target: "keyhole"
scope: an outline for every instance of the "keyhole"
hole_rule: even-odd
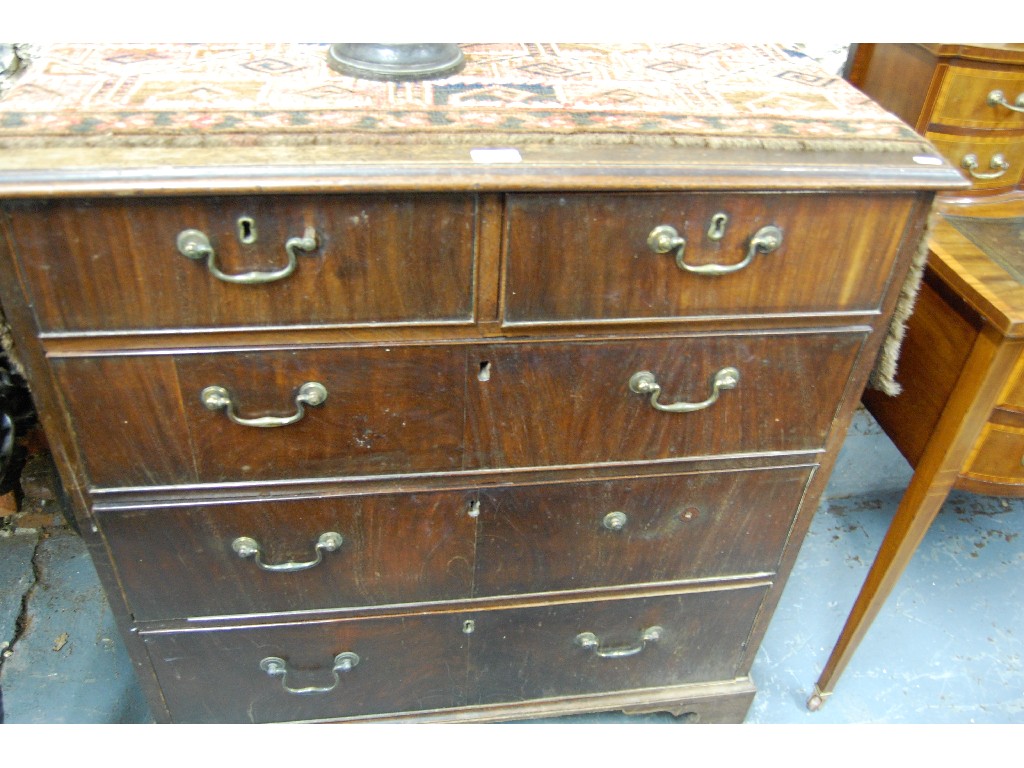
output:
[[[238,234],[239,241],[244,244],[251,244],[255,242],[257,238],[257,234],[255,224],[253,219],[249,217],[240,217],[237,222]]]
[[[491,365],[489,361],[481,361],[478,374],[478,380],[482,382],[486,382],[490,380],[491,374]]]
[[[710,240],[715,241],[721,240],[724,236],[727,223],[729,218],[727,214],[720,212],[712,216],[707,235]]]

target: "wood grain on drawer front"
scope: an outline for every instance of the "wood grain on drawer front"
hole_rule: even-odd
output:
[[[464,353],[457,347],[395,347],[391,348],[317,348],[163,355],[120,355],[56,359],[53,363],[93,485],[105,487],[226,482],[304,477],[325,477],[452,470],[461,467]],[[302,420],[284,427],[259,428],[234,424],[223,411],[209,411],[200,400],[201,391],[215,384],[227,389],[241,418],[286,417],[296,413],[295,395],[305,382],[321,382],[329,393],[323,405],[306,408]]]
[[[951,134],[930,132],[925,135],[944,156],[968,178],[975,189],[993,189],[1008,188],[1017,184],[1024,174],[1024,142],[1018,137],[1007,137],[1002,134],[971,136],[962,136]],[[978,163],[975,172],[979,174],[999,174],[994,178],[989,179],[973,177],[962,165],[964,158],[971,154],[975,155]],[[996,155],[1001,155],[1009,166],[1004,172],[991,168],[991,162]]]
[[[470,515],[473,492],[391,494],[193,506],[102,513],[101,525],[121,576],[130,608],[136,621],[218,615],[280,612],[467,598],[472,595],[476,520]],[[232,547],[238,537],[248,537],[259,543],[259,560],[270,567],[288,563],[316,563],[311,567],[290,572],[263,570],[252,556],[241,558]],[[317,563],[316,541],[325,533],[339,533],[343,541],[336,550],[322,552]]]
[[[368,619],[294,623],[250,628],[143,635],[162,691],[176,722],[217,723],[253,723],[324,719],[370,714],[427,710],[462,705],[466,699],[466,652],[469,636],[463,632],[463,618],[457,614],[437,614]],[[270,676],[260,667],[263,659],[276,657],[286,662],[286,676]],[[337,655],[348,652],[360,658],[350,669],[332,672]],[[284,687],[331,689],[317,693],[293,694]]]
[[[811,469],[799,467],[531,486],[481,491],[479,539],[475,582],[477,595],[496,595],[774,572]]]
[[[42,331],[64,332],[267,326],[397,323],[472,321],[476,202],[474,195],[403,195],[340,195],[7,202],[5,206],[15,252]],[[204,260],[194,261],[180,254],[175,241],[181,231],[194,228],[207,235],[216,253],[216,266],[226,274],[277,270],[287,265],[286,240],[303,236],[307,227],[314,228],[318,247],[307,255],[299,252],[294,273],[283,279],[259,285],[232,284],[213,277]],[[239,219],[247,216],[255,241],[247,244],[240,240]]]
[[[534,343],[491,345],[472,349],[479,357],[468,361],[466,468],[501,468],[651,460],[740,453],[817,450],[822,447],[864,336],[859,330],[825,333],[700,335],[674,338],[540,344]],[[739,383],[735,389],[722,391],[716,403],[692,413],[665,413],[652,407],[649,395],[634,394],[628,386],[636,372],[651,371],[662,388],[659,403],[702,402],[710,397],[712,376],[728,366],[739,370]],[[475,374],[485,365],[490,375],[482,382]]]
[[[473,612],[474,631],[471,637],[471,694],[476,703],[489,703],[732,679],[742,674],[740,666],[749,632],[766,591],[766,585],[758,584],[741,588],[712,590],[674,595]],[[599,644],[594,648],[585,647],[577,638],[583,633],[591,633]],[[642,640],[645,632],[655,627],[662,629],[657,640]]]
[[[1014,106],[1018,97],[1024,93],[1024,69],[984,69],[959,66],[952,66],[945,75],[928,123],[947,126],[974,129],[1024,129],[1024,115],[999,104],[989,104],[988,97],[991,92],[997,90],[1002,91],[1004,100]]]
[[[513,195],[508,198],[504,320],[509,324],[591,320],[602,321],[877,309],[913,198],[908,196],[855,194],[733,194],[647,194]],[[748,266],[731,274],[715,276],[692,274],[678,267],[674,254],[657,254],[648,247],[648,235],[658,226],[669,225],[687,240],[685,262],[695,265],[740,263],[747,254],[749,239],[763,227],[773,225],[783,230],[782,246],[774,252],[756,255]],[[728,214],[722,238],[717,241],[707,237],[714,216]]]

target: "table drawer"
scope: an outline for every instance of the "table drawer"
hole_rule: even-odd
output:
[[[963,473],[965,477],[989,483],[1000,483],[1012,485],[1024,485],[1024,429],[989,423],[984,428]]]
[[[461,467],[464,353],[459,347],[410,347],[265,349],[256,351],[167,354],[131,354],[57,359],[53,363],[93,485],[104,487],[230,482],[307,477],[330,477],[455,470]],[[227,415],[229,410],[242,420],[302,418],[285,426],[263,428],[235,423]],[[201,397],[211,386],[224,388],[210,404],[229,398],[232,405],[210,411]],[[327,400],[316,406],[300,403],[317,393],[304,384],[321,384]]]
[[[910,195],[710,193],[706,194],[551,194],[513,195],[508,198],[504,319],[507,324],[668,319],[877,309],[912,201]],[[781,243],[775,251],[754,254],[748,265],[726,275],[694,274],[677,265],[678,247],[659,255],[648,243],[654,229],[669,226],[687,241],[682,262],[695,268],[716,265],[738,268],[751,251],[753,236],[768,226],[781,231]]]
[[[467,598],[472,596],[475,530],[474,492],[391,494],[170,507],[100,513],[100,523],[118,568],[133,617],[138,621],[220,615],[282,612]]]
[[[930,132],[925,135],[944,156],[970,179],[975,189],[993,189],[1010,188],[1019,183],[1024,173],[1024,143],[1018,138],[999,135],[987,136],[963,136]],[[971,157],[976,165],[972,170],[967,168],[965,164]]]
[[[470,613],[474,626],[471,642],[471,696],[474,703],[491,703],[734,679],[741,674],[741,663],[750,632],[768,585],[760,585],[651,597],[561,604]]]
[[[576,589],[774,572],[812,468],[800,467],[543,485],[481,491],[475,585],[478,596]]]
[[[423,711],[461,705],[467,700],[466,655],[468,640],[461,615],[444,613],[354,620],[326,620],[253,627],[142,635],[167,704],[177,722],[214,723],[256,723],[328,719],[371,714]]]
[[[1001,92],[1002,100],[1019,109],[1024,108],[1024,69],[1013,69],[999,70],[955,66],[950,68],[945,75],[930,118],[929,123],[961,128],[995,130],[1024,128],[1024,113],[1009,108],[996,100],[990,101],[989,96],[995,91]]]
[[[823,445],[865,334],[859,331],[701,335],[651,340],[485,345],[473,350],[479,357],[468,361],[469,374],[485,368],[485,380],[471,380],[467,392],[467,444],[465,466],[472,469],[626,462],[758,452],[819,450]],[[661,388],[657,405],[700,404],[707,406],[692,412],[665,412],[654,406],[652,393],[632,392],[631,384],[641,372],[649,372]],[[737,386],[726,389],[733,368]]]
[[[408,323],[472,322],[476,202],[473,195],[297,195],[146,199],[132,197],[130,206],[119,200],[82,200],[5,203],[13,246],[42,331],[64,332]],[[178,249],[178,236],[187,229],[203,233],[214,253],[212,263],[203,247],[190,259]],[[238,284],[214,275],[208,264],[230,279],[249,272],[263,273],[262,280],[288,269],[290,253],[296,254],[294,272],[261,284]],[[286,247],[293,238],[302,239],[311,228],[316,247]]]

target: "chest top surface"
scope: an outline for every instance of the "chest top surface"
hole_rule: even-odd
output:
[[[326,44],[56,45],[41,46],[0,97],[0,189],[7,194],[108,190],[129,186],[138,191],[217,187],[242,191],[254,179],[276,188],[509,188],[591,187],[674,188],[715,185],[796,187],[810,185],[947,187],[959,179],[937,153],[906,125],[809,58],[778,45],[612,44],[463,44],[467,64],[460,73],[435,81],[386,82],[357,79],[329,68]]]

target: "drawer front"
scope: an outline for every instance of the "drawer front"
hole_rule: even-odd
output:
[[[271,501],[110,512],[101,513],[101,525],[122,579],[131,612],[137,621],[222,615],[297,611],[466,598],[472,595],[475,523],[472,493],[420,493]]]
[[[1024,412],[1024,353],[1018,360],[1011,376],[1004,389],[999,402],[1000,406],[1008,410],[1019,412]]]
[[[466,468],[498,468],[641,461],[713,455],[821,449],[865,335],[859,331],[827,333],[710,335],[656,340],[491,345],[477,348],[478,358],[468,360]],[[694,412],[663,412],[651,404],[652,395],[632,392],[629,384],[637,373],[650,372],[661,389],[658,404],[705,403],[716,392],[711,380],[728,368],[734,368],[739,379],[735,389],[718,388],[718,400]],[[482,382],[473,372],[484,369],[489,373]]]
[[[872,310],[878,307],[912,201],[910,196],[891,195],[731,194],[648,195],[644,194],[511,195],[507,205],[507,240],[504,320],[508,324],[689,318],[780,313]],[[670,225],[686,242],[682,260],[687,266],[737,266],[746,261],[755,235],[767,226],[781,230],[781,244],[775,251],[754,254],[748,265],[728,274],[710,275],[690,272],[677,265],[678,247],[659,255],[647,244],[652,231]]]
[[[280,722],[325,719],[380,713],[412,712],[457,706],[466,702],[466,652],[468,635],[463,632],[463,620],[457,613],[287,624],[272,626],[143,635],[162,692],[177,722],[214,723]],[[285,674],[269,674],[267,666]],[[355,654],[359,661],[346,657],[341,654]],[[276,665],[265,659],[280,659]]]
[[[990,483],[1003,483],[1011,485],[1024,485],[1024,429],[988,423],[984,428],[963,474],[967,477]]]
[[[475,628],[471,638],[471,695],[476,703],[491,703],[734,679],[744,673],[740,667],[749,634],[767,588],[761,586],[664,596],[543,606],[472,613]]]
[[[1007,138],[999,135],[970,137],[930,132],[925,135],[945,157],[971,181],[975,189],[994,189],[1009,188],[1018,184],[1024,175],[1024,143],[1018,138]],[[965,161],[973,157],[977,165],[972,171],[965,166]]]
[[[1024,69],[994,70],[955,66],[949,69],[944,78],[929,120],[931,124],[973,129],[1024,129],[1024,113],[1009,108],[1000,102],[998,96],[989,100],[994,91],[1002,92],[1001,100],[1021,109],[1024,104],[1018,105],[1018,98],[1024,103]]]
[[[475,584],[479,596],[576,589],[774,572],[812,468],[801,467],[547,485],[481,491]]]
[[[462,405],[464,354],[458,347],[384,347],[380,348],[316,348],[165,355],[123,355],[57,359],[53,362],[92,483],[102,487],[229,482],[305,477],[331,477],[453,470],[460,467],[463,423]],[[305,383],[321,384],[328,395],[321,405],[301,405],[302,419],[284,426],[263,428],[233,423],[224,408],[209,411],[200,396],[212,386],[222,387],[238,419],[295,418]]]
[[[152,329],[467,322],[472,321],[476,199],[468,195],[285,195],[273,197],[183,198],[7,203],[8,223],[15,251],[42,330],[53,332],[144,330]],[[251,272],[263,273],[262,280],[289,268],[290,254],[285,245],[293,238],[303,238],[310,227],[315,235],[315,249],[292,248],[296,265],[290,275],[259,284],[238,284],[214,275],[207,250],[200,248],[195,259],[184,256],[178,246],[178,233],[194,229],[206,237],[213,252],[212,266],[228,278]]]

